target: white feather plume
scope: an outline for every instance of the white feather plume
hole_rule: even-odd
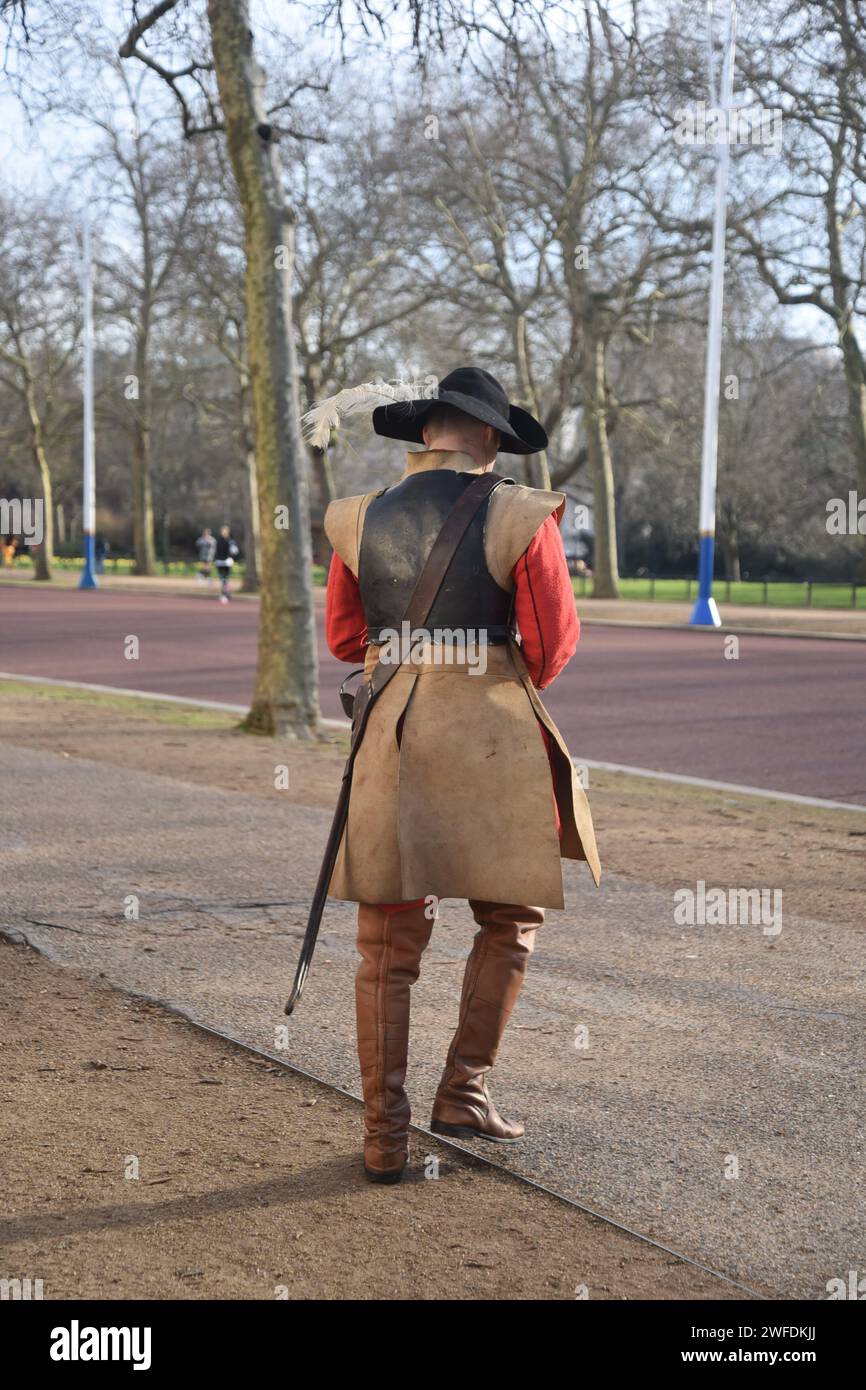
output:
[[[377,406],[403,400],[424,399],[435,397],[438,384],[434,377],[409,381],[389,382],[381,381],[364,383],[351,388],[346,388],[318,403],[302,416],[302,425],[305,438],[316,448],[326,448],[331,430],[338,427],[342,420],[351,415],[372,412]]]

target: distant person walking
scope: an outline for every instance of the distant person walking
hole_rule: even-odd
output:
[[[221,588],[219,599],[222,604],[228,603],[230,598],[229,580],[234,563],[239,554],[239,548],[232,538],[229,525],[225,525],[220,528],[220,532],[215,544],[215,552],[216,566],[220,580]]]
[[[210,528],[205,527],[195,543],[198,554],[200,568],[198,577],[199,583],[210,582],[212,578],[211,569],[215,555],[217,543]]]

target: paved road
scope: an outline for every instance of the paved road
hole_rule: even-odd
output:
[[[586,626],[578,655],[545,698],[576,756],[866,804],[866,738],[862,701],[866,682],[866,643],[752,636],[740,637],[738,659],[726,659],[722,635],[647,629]],[[224,607],[201,598],[123,593],[48,592],[35,587],[0,590],[0,669],[239,703],[247,701],[252,691],[256,652],[257,604],[248,601]],[[340,716],[336,688],[348,668],[332,660],[320,640],[323,714]],[[124,638],[130,633],[140,638],[139,660],[124,658]]]

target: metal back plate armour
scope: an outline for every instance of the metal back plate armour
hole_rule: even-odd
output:
[[[412,474],[373,500],[366,509],[359,556],[359,586],[371,641],[378,641],[381,628],[398,629],[420,574],[451,507],[478,474],[436,468]],[[454,556],[426,623],[427,629],[487,629],[491,640],[505,640],[512,597],[496,583],[485,564],[484,529],[489,498],[475,515]]]

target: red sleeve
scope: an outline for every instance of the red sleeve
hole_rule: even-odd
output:
[[[364,662],[366,655],[367,626],[357,579],[335,551],[332,555],[327,582],[325,623],[327,644],[330,651],[337,659],[347,662]]]
[[[579,639],[580,629],[572,586],[556,515],[552,514],[545,521],[512,571],[515,588],[514,613],[522,639],[522,653],[534,686],[543,690],[553,681],[574,654]]]

